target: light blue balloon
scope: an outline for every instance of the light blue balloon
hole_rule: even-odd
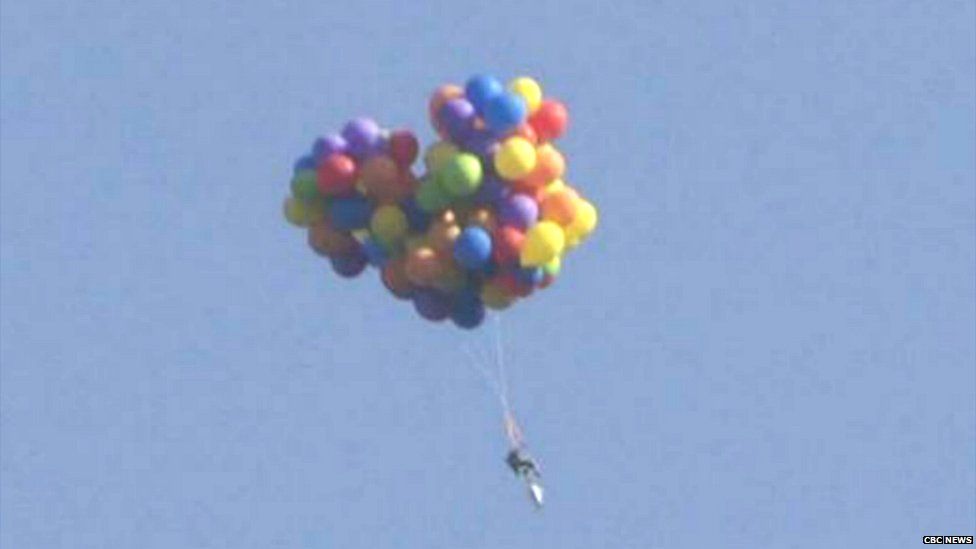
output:
[[[480,74],[470,78],[466,84],[465,89],[465,95],[467,99],[475,108],[479,114],[483,114],[489,101],[496,96],[504,92],[504,88],[501,82],[492,76],[484,74]]]
[[[526,118],[528,110],[524,100],[519,96],[509,92],[504,92],[491,98],[485,107],[485,111],[483,115],[486,125],[493,133],[500,135],[508,133],[518,127]]]
[[[472,226],[464,229],[455,241],[453,250],[455,259],[464,267],[470,270],[477,270],[483,267],[490,258],[492,249],[491,237],[483,228],[476,226]]]

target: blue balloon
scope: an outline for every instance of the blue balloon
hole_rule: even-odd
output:
[[[465,96],[480,114],[484,113],[487,103],[494,97],[504,92],[504,88],[501,82],[497,79],[489,75],[482,74],[471,77],[466,84],[465,89]]]
[[[329,218],[333,226],[339,230],[350,231],[368,227],[372,216],[372,207],[369,201],[365,198],[361,196],[346,197],[337,198],[330,203],[329,208]]]
[[[466,329],[472,329],[477,327],[483,322],[485,315],[485,308],[479,296],[472,289],[466,289],[461,291],[455,299],[451,312],[451,319],[457,326]]]
[[[372,238],[366,238],[362,245],[363,252],[369,263],[375,267],[381,268],[385,265],[389,258],[389,254],[384,246],[376,240]]]
[[[542,282],[545,273],[541,267],[530,267],[526,268],[519,268],[515,273],[516,279],[521,283],[527,286],[535,287]]]
[[[451,301],[447,295],[437,290],[429,288],[418,288],[413,296],[413,300],[414,306],[419,315],[428,320],[436,322],[446,319],[451,312]]]
[[[509,92],[504,92],[491,98],[486,105],[483,117],[488,128],[499,136],[517,128],[526,118],[528,110],[524,101],[521,97]]]
[[[492,248],[491,238],[487,231],[478,226],[471,226],[464,229],[455,241],[453,250],[455,260],[464,267],[471,270],[476,270],[481,268],[490,259]]]
[[[293,170],[296,175],[299,171],[306,170],[315,170],[317,167],[317,163],[315,157],[311,155],[306,155],[296,159],[293,165]]]
[[[415,197],[412,195],[401,202],[400,206],[406,217],[408,222],[409,228],[411,232],[426,232],[430,224],[431,218],[430,214],[421,209],[417,203]]]

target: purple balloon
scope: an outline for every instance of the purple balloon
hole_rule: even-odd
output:
[[[358,276],[366,267],[368,260],[360,247],[356,247],[353,251],[347,254],[332,257],[330,260],[334,271],[341,276],[347,278],[352,278]]]
[[[500,179],[495,176],[486,176],[474,196],[474,201],[479,204],[493,206],[499,204],[502,199],[510,193],[508,186]]]
[[[538,214],[538,206],[535,200],[527,195],[520,193],[512,193],[501,200],[498,205],[498,211],[499,217],[503,224],[507,224],[522,230],[526,230],[530,226],[537,220]]]
[[[452,140],[459,142],[463,142],[468,135],[474,128],[474,121],[476,116],[476,112],[474,106],[470,102],[463,98],[455,98],[446,102],[439,110],[438,115],[440,122]]]
[[[413,294],[413,301],[415,308],[419,315],[428,320],[436,322],[444,320],[450,315],[451,309],[451,302],[449,297],[445,294],[439,291],[428,288],[420,288]]]
[[[336,153],[345,153],[349,145],[344,138],[337,134],[331,134],[325,137],[317,139],[313,146],[313,154],[316,159],[323,159]]]
[[[385,130],[380,132],[380,138],[368,148],[363,155],[363,157],[371,157],[381,155],[389,155],[389,141],[390,133]]]
[[[366,156],[375,151],[377,147],[381,146],[382,140],[382,132],[380,126],[373,120],[369,118],[357,118],[348,122],[343,129],[342,136],[348,144],[348,152],[353,155],[361,158]]]
[[[463,142],[463,147],[470,152],[478,156],[484,160],[489,160],[485,163],[490,165],[498,146],[498,140],[495,136],[488,132],[483,130],[471,130]]]

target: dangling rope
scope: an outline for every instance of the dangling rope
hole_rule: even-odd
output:
[[[503,345],[502,340],[500,315],[494,315],[494,322],[495,360],[499,378],[499,384],[501,391],[503,410],[506,415],[511,415],[511,410],[508,397],[508,383],[505,366]]]
[[[542,507],[544,494],[537,462],[526,453],[523,433],[513,412],[509,397],[508,378],[505,363],[504,348],[500,317],[496,314],[494,320],[494,357],[495,376],[492,375],[491,368],[478,355],[467,341],[461,347],[468,357],[470,366],[482,376],[484,382],[498,397],[503,417],[504,428],[509,447],[505,462],[525,482],[530,496],[537,509]]]
[[[512,449],[521,448],[524,444],[524,437],[513,412],[509,396],[509,384],[505,360],[504,344],[502,335],[500,315],[494,315],[493,324],[493,345],[494,349],[493,356],[490,360],[484,360],[473,348],[469,343],[462,344],[462,348],[468,359],[467,363],[480,375],[487,386],[498,398],[502,413],[506,437]],[[488,366],[492,363],[493,368]]]
[[[524,436],[514,414],[509,398],[509,387],[506,366],[500,314],[494,316],[494,323],[495,362],[498,375],[506,436],[512,449],[524,447]]]
[[[502,395],[502,390],[497,381],[490,373],[485,361],[477,355],[469,343],[464,343],[461,348],[468,358],[468,363],[482,378],[482,379],[491,391],[498,397],[500,402],[504,402]]]

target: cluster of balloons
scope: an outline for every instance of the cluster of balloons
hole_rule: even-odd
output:
[[[506,86],[490,75],[476,75],[463,87],[450,84],[439,87],[429,101],[430,122],[441,138],[423,152],[424,174],[417,177],[412,168],[419,154],[419,140],[408,130],[384,130],[373,119],[361,118],[348,122],[340,133],[316,140],[310,152],[296,161],[284,215],[293,224],[306,228],[310,247],[330,260],[336,274],[354,278],[370,264],[379,270],[383,284],[395,297],[411,301],[419,315],[434,322],[449,318],[460,328],[475,328],[483,322],[486,307],[499,310],[552,284],[561,269],[565,253],[578,245],[596,228],[597,209],[564,181],[566,160],[552,142],[565,133],[569,117],[565,106],[557,100],[544,97],[538,82],[528,77],[515,78]]]

